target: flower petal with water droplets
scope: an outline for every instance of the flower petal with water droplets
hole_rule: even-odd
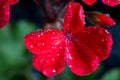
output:
[[[84,24],[85,24],[84,20],[84,16],[83,12],[84,12],[82,7],[83,6],[78,3],[74,2],[70,2],[67,6],[66,11],[64,17],[63,31],[65,32],[69,32],[74,33],[78,32],[84,28]]]
[[[25,45],[29,51],[33,53],[34,54],[38,54],[53,53],[57,53],[58,52],[60,48],[64,46],[64,42],[65,42],[63,33],[61,31],[53,29],[48,29],[48,30],[33,32],[32,32],[28,34],[24,37],[24,41]]]
[[[99,65],[99,59],[93,55],[91,55],[89,51],[85,50],[86,48],[84,50],[84,45],[83,47],[81,43],[81,47],[77,42],[74,41],[76,40],[71,40],[68,45],[68,52],[66,53],[67,55],[67,62],[69,67],[74,74],[81,76],[87,75],[95,71]]]
[[[92,54],[98,57],[100,59],[98,60],[103,60],[107,59],[110,53],[112,47],[112,43],[113,43],[111,34],[106,30],[103,28],[96,27],[92,26],[93,27],[90,26],[86,28],[83,30],[83,31],[77,34],[73,35],[76,40],[77,38],[76,42],[83,47],[85,48],[83,49],[89,51],[88,55],[89,54],[92,55]]]
[[[89,27],[85,28],[82,32],[77,33],[73,35],[73,38],[69,39],[70,41],[68,43],[68,50],[66,51],[70,51],[66,54],[68,54],[67,59],[68,57],[68,64],[72,72],[76,74],[81,76],[84,75],[90,74],[90,73],[95,71],[97,68],[99,64],[99,61],[107,59],[110,53],[111,48],[112,44],[112,38],[109,32],[106,30],[102,28],[96,27]]]
[[[43,54],[35,55],[33,56],[32,63],[35,68],[39,71],[43,73],[45,75],[49,77],[54,76],[58,74],[63,71],[63,70],[65,66],[66,60],[66,56],[65,58],[66,55],[64,53],[64,47],[62,48],[58,48],[56,52],[54,50],[50,50],[50,51]]]

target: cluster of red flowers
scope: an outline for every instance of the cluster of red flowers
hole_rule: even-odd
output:
[[[117,6],[120,2],[120,0],[102,0],[103,3],[109,6],[113,7]],[[88,5],[93,5],[96,1],[97,0],[81,0]]]
[[[90,26],[84,27],[85,25],[84,18],[84,14],[83,7],[78,3],[74,2],[70,2],[67,6],[66,11],[64,17],[64,22],[62,31],[55,29],[40,30],[36,32],[32,32],[28,34],[24,37],[24,41],[26,46],[29,51],[33,53],[33,56],[32,61],[33,65],[37,70],[41,72],[45,75],[51,77],[49,76],[53,76],[63,71],[63,69],[64,69],[66,62],[73,73],[80,76],[89,74],[96,70],[99,65],[99,62],[106,59],[109,56],[112,44],[112,37],[110,33],[106,30],[103,28],[102,28],[95,26]],[[111,25],[111,23],[109,25],[109,20],[108,21],[102,20],[100,20],[100,24],[104,24],[108,23],[107,26]],[[110,18],[107,16],[103,15],[105,20],[109,19],[110,19],[110,23],[111,21],[113,25],[114,23],[114,21]],[[100,18],[98,19],[102,19],[104,18]]]
[[[70,2],[67,6],[66,11],[64,17],[64,21],[63,28],[62,30],[56,29],[54,29],[40,30],[36,32],[32,32],[28,34],[24,37],[24,41],[25,45],[29,51],[33,53],[33,57],[32,59],[33,65],[37,70],[41,72],[45,75],[50,77],[60,73],[61,72],[62,72],[67,62],[68,66],[73,73],[80,76],[89,74],[95,71],[99,65],[99,62],[103,60],[107,59],[110,53],[111,48],[112,44],[112,37],[110,33],[106,30],[103,28],[97,27],[100,26],[113,26],[115,23],[113,19],[108,16],[105,15],[105,14],[97,12],[90,12],[84,13],[83,6],[78,3],[74,2]],[[10,16],[10,5],[18,2],[18,0],[0,0],[0,28],[1,28],[7,23],[8,23]],[[119,0],[101,0],[106,4],[112,6],[117,6],[115,5],[119,4]],[[97,25],[97,26],[89,26],[85,27],[85,17],[86,17],[93,23]],[[83,0],[83,2],[88,3],[86,4],[92,5],[97,0]]]
[[[2,28],[9,22],[10,16],[10,5],[12,5],[16,4],[19,0],[0,0],[0,15],[1,13],[0,18],[0,28]],[[102,0],[103,3],[109,6],[113,6],[111,7],[117,6],[120,2],[119,0]],[[96,1],[97,0],[81,0],[88,5],[93,5]]]

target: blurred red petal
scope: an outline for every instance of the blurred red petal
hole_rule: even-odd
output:
[[[70,2],[67,6],[66,11],[64,17],[64,23],[63,28],[64,32],[69,32],[74,33],[78,32],[84,28],[84,22],[85,24],[84,20],[84,16],[83,11],[84,13],[82,6],[78,3],[74,2]]]
[[[13,5],[19,2],[19,0],[8,0],[9,4]]]
[[[64,53],[64,47],[60,48],[58,48],[53,50],[49,49],[46,49],[50,51],[49,52],[38,54],[40,55],[34,55],[33,58],[32,63],[33,61],[33,66],[39,71],[43,73],[45,75],[49,77],[54,76],[57,74],[58,74],[63,71],[63,70],[65,66],[66,60],[66,56],[65,58],[66,55]]]
[[[103,3],[109,6],[113,7],[117,6],[120,2],[120,0],[102,0]]]
[[[53,29],[49,29],[47,30],[43,30],[35,32],[32,32],[28,34],[24,37],[24,42],[28,50],[34,54],[40,54],[49,53],[47,52],[52,53],[50,52],[54,53],[58,53],[56,52],[60,50],[59,49],[65,45],[64,42],[65,42],[63,33],[61,31]]]
[[[10,16],[10,12],[9,3],[7,1],[3,0],[1,0],[0,3],[0,28],[2,28],[8,23]]]
[[[93,5],[96,1],[97,0],[81,0],[88,5]]]
[[[69,50],[68,55],[68,64],[72,72],[76,74],[81,76],[84,75],[90,74],[91,72],[95,71],[99,64],[99,61],[107,59],[110,53],[111,48],[112,44],[112,38],[109,32],[106,30],[102,28],[94,27],[87,27],[89,28],[85,28],[82,32],[72,35],[75,37],[73,38],[71,38],[71,42],[69,42],[68,49]]]

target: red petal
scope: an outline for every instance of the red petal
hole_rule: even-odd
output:
[[[77,75],[82,76],[87,75],[93,72],[94,71],[95,71],[99,64],[99,59],[96,57],[95,59],[94,55],[90,55],[90,52],[86,50],[85,51],[86,47],[84,50],[84,47],[79,45],[79,44],[74,41],[70,41],[68,47],[69,45],[68,50],[70,52],[66,53],[68,54],[68,60],[67,58],[68,62],[68,65],[72,72]]]
[[[10,13],[9,4],[6,2],[8,1],[2,0],[0,2],[0,28],[4,27],[8,22],[10,17]]]
[[[58,30],[48,29],[49,30],[44,30],[43,32],[43,30],[35,32],[32,32],[28,34],[24,37],[24,41],[26,46],[28,50],[34,54],[42,54],[50,52],[57,53],[57,50],[58,52],[60,48],[64,46],[64,43],[65,39],[64,41],[64,36],[62,32]]]
[[[118,0],[102,0],[103,3],[109,6],[114,7],[118,5],[120,1]]]
[[[74,35],[75,38],[79,40],[78,41],[79,45],[83,44],[81,45],[87,45],[89,48],[89,52],[90,50],[95,52],[93,52],[94,54],[95,55],[101,60],[106,60],[104,59],[108,58],[109,54],[111,50],[112,45],[113,41],[112,43],[112,37],[110,33],[106,30],[103,28],[96,27],[92,26],[93,27],[90,26],[86,28],[81,32],[79,33]],[[81,40],[82,43],[80,43]],[[84,48],[85,50],[85,47]]]
[[[53,50],[52,48],[52,50],[48,48],[46,49],[50,51],[49,52],[38,54],[40,55],[35,55],[33,56],[33,60],[32,63],[33,61],[33,66],[39,71],[43,73],[45,75],[49,77],[54,76],[57,74],[58,74],[63,71],[64,67],[65,67],[66,59],[66,55],[64,53],[64,47],[62,48],[58,48]]]
[[[93,5],[96,1],[97,0],[81,0],[88,5]]]
[[[13,5],[19,2],[19,0],[8,0],[9,3]]]
[[[112,44],[112,38],[109,32],[106,30],[102,28],[94,27],[89,27],[87,28],[78,34],[79,33],[75,34],[74,33],[74,38],[71,39],[71,41],[68,46],[68,64],[72,72],[76,74],[82,76],[80,75],[85,75],[90,74],[90,73],[95,71],[99,64],[99,61],[104,60],[109,56]]]
[[[74,33],[78,32],[83,29],[84,25],[84,17],[83,10],[82,6],[78,3],[74,2],[70,2],[67,7],[66,10],[64,17],[64,22],[63,29],[65,32],[69,32]]]

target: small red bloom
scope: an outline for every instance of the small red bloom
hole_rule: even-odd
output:
[[[114,20],[108,15],[104,14],[100,12],[95,11],[93,12],[88,12],[86,13],[86,17],[87,17],[89,21],[98,26],[105,26],[109,27],[110,26],[114,26],[116,24]]]
[[[87,75],[95,71],[99,65],[99,62],[103,60],[107,59],[110,53],[111,48],[112,44],[112,37],[110,33],[106,30],[103,28],[102,28],[95,26],[90,26],[86,28],[84,28],[84,17],[83,10],[82,6],[78,3],[74,2],[70,2],[68,5],[65,13],[63,30],[61,31],[56,29],[52,29],[42,30],[28,34],[24,37],[24,41],[25,45],[29,51],[33,53],[33,60],[32,58],[33,65],[37,70],[41,72],[45,75],[49,77],[53,76],[62,72],[65,66],[66,62],[67,62],[69,67],[73,73],[80,76]]]
[[[117,6],[120,2],[120,0],[102,0],[103,3],[109,6],[113,7]],[[96,1],[97,0],[81,0],[88,5],[93,5]]]
[[[10,5],[13,4],[17,3],[19,1],[17,0],[0,0],[0,28],[4,27],[8,22],[10,17]]]

